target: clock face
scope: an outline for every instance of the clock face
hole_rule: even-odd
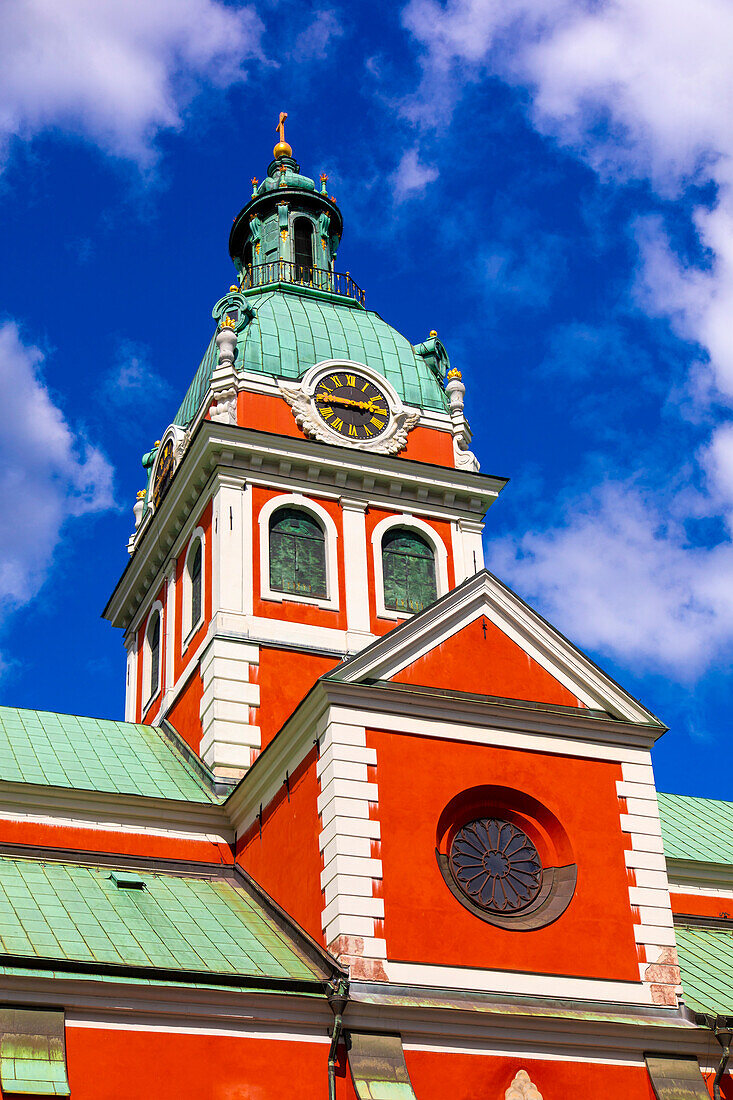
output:
[[[168,439],[163,447],[158,463],[153,490],[153,501],[156,507],[159,503],[169,485],[173,475],[173,456],[174,444],[172,439]]]
[[[385,431],[390,421],[389,406],[384,392],[370,380],[359,374],[336,369],[333,373],[322,376],[316,384],[313,400],[316,410],[332,431],[347,439],[355,441],[367,441],[375,439]]]

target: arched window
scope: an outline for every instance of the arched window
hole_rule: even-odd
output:
[[[308,513],[300,509],[284,507],[274,512],[270,518],[269,529],[270,588],[276,592],[292,593],[323,598],[327,597],[325,534],[319,523]]]
[[[295,281],[311,283],[312,279],[313,259],[313,226],[310,220],[304,217],[298,217],[294,223],[294,255],[296,270]]]
[[[151,699],[157,694],[160,683],[160,655],[161,621],[160,612],[155,612],[148,623],[147,632],[147,637],[149,668],[149,698]]]
[[[189,631],[197,625],[202,616],[202,540],[197,539],[193,553],[189,556],[188,567],[190,590],[190,621],[188,625]]]
[[[409,614],[421,611],[437,598],[435,557],[433,549],[424,537],[414,531],[403,528],[391,528],[385,532],[382,542],[382,553],[384,604],[387,609]]]

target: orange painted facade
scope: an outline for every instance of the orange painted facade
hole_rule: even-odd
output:
[[[268,1041],[266,1035],[255,1037],[229,1035],[173,1033],[141,1030],[107,1030],[102,1027],[67,1027],[66,1036],[67,1058],[72,1100],[152,1100],[250,1100],[290,1100],[293,1094],[293,1081],[309,1082],[312,1097],[326,1094],[328,1044],[323,1042]]]
[[[386,938],[388,958],[444,966],[463,966],[613,980],[638,981],[639,973],[624,854],[629,839],[622,833],[615,785],[622,772],[617,764],[539,753],[368,731],[368,744],[376,749]],[[576,892],[572,904],[556,922],[534,931],[513,932],[479,921],[451,895],[438,868],[435,854],[443,811],[461,791],[481,785],[502,787],[519,795],[528,794],[562,823],[578,873]],[[567,860],[568,850],[558,844],[558,856]],[[484,813],[491,817],[493,806],[487,797]],[[537,824],[533,838],[542,836],[537,817]]]
[[[731,920],[731,932],[733,932],[733,898],[711,894],[707,895],[702,893],[682,893],[672,889],[669,894],[673,913],[710,917],[716,919]]]
[[[265,748],[308,692],[319,677],[329,671],[338,662],[333,658],[291,650],[261,646],[258,666],[252,666],[251,677],[260,685],[261,704],[256,713],[256,720],[261,729],[262,748]]]
[[[323,942],[321,915],[324,903],[320,883],[322,859],[318,844],[320,829],[317,801],[320,788],[316,772],[316,752],[315,747],[288,777],[289,789],[285,782],[274,799],[262,809],[262,826],[257,820],[238,841],[236,847],[236,860],[316,941]]]
[[[282,398],[259,393],[239,392],[237,407],[237,421],[240,426],[293,438],[302,438],[303,434],[297,426],[290,408]],[[432,428],[418,427],[411,432],[406,446],[399,457],[404,460],[411,460],[449,467],[454,466],[452,437],[450,433]]]
[[[186,742],[194,752],[199,753],[200,749],[202,731],[200,713],[201,702],[203,694],[203,683],[198,666],[183,687],[166,717],[175,730]]]
[[[645,1067],[617,1066],[556,1060],[534,1060],[530,1058],[502,1058],[453,1053],[442,1055],[427,1051],[407,1050],[406,1061],[416,1096],[430,1100],[451,1096],[469,1099],[488,1097],[502,1100],[517,1071],[524,1068],[545,1100],[571,1100],[575,1097],[601,1097],[611,1100],[655,1100]]]
[[[0,820],[0,844],[15,845],[31,845],[52,850],[67,849],[82,853],[103,853],[166,860],[180,860],[230,865],[235,860],[229,844],[216,841],[202,834],[200,839],[185,839],[154,832],[119,831],[112,829],[99,829],[91,827],[34,823],[20,820]]]
[[[507,698],[570,706],[579,706],[576,697],[496,626],[482,616],[391,678],[400,683],[421,685]]]

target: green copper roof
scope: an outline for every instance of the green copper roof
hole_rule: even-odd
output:
[[[685,1003],[694,1011],[708,1014],[733,1016],[733,937],[729,931],[677,926],[675,930],[681,969]]]
[[[383,375],[407,404],[444,413],[448,407],[446,395],[436,374],[408,340],[389,325],[378,315],[334,298],[312,297],[300,292],[278,290],[247,297],[247,304],[255,313],[239,334],[236,363],[237,370],[259,373],[286,379],[297,379],[318,361],[341,358],[368,365]],[[174,421],[183,427],[192,421],[205,397],[217,356],[213,337]]]
[[[729,802],[682,795],[674,795],[659,793],[658,800],[665,854],[667,858],[722,864],[733,864],[733,802]]]
[[[317,970],[255,900],[232,880],[194,875],[179,875],[137,870],[144,889],[117,886],[108,867],[4,857],[0,861],[0,954],[31,959],[138,967],[255,978],[309,980],[319,977]]]
[[[47,712],[0,707],[0,781],[29,783],[91,791],[139,795],[197,802],[214,802],[219,801],[175,747],[157,728],[146,725]]]

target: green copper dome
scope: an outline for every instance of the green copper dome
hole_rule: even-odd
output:
[[[235,366],[237,370],[291,380],[300,378],[315,363],[331,359],[345,359],[370,366],[388,380],[405,403],[426,410],[447,412],[448,404],[442,382],[449,364],[445,352],[434,338],[416,347],[375,313],[333,296],[310,296],[293,287],[244,296],[229,294],[214,310],[214,316],[221,316],[228,308],[227,303],[243,305],[246,318],[238,334]],[[217,357],[217,348],[213,337],[174,421],[178,425],[187,426],[194,418],[206,396]]]
[[[348,273],[335,272],[334,263],[343,228],[342,216],[333,196],[327,195],[327,175],[321,175],[321,190],[317,190],[313,180],[300,173],[300,168],[283,136],[286,114],[281,112],[279,128],[280,139],[263,183],[253,178],[253,194],[234,220],[229,240],[229,253],[239,274],[238,284],[215,305],[212,315],[218,323],[226,316],[237,334],[234,370],[297,381],[310,367],[325,360],[346,360],[367,365],[385,377],[406,404],[425,410],[449,411],[443,385],[449,365],[447,355],[433,334],[422,344],[414,346],[376,313],[364,309],[365,294]],[[187,427],[198,414],[207,396],[218,356],[214,334],[174,421]]]

